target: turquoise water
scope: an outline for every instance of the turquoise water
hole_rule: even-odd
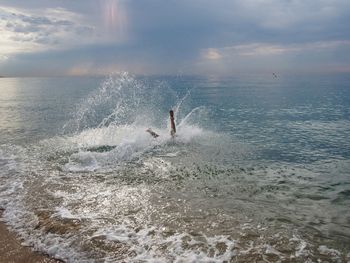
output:
[[[137,77],[123,73],[104,78],[18,78],[0,79],[0,161],[1,171],[0,206],[5,209],[4,219],[22,238],[25,244],[68,262],[259,262],[346,262],[350,259],[350,77],[345,75],[323,76],[299,76],[241,75],[228,78],[216,77]],[[169,136],[168,109],[174,109],[178,133],[174,140]],[[144,131],[149,127],[161,135],[156,140]]]

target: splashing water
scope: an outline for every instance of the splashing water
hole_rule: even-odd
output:
[[[181,107],[185,100],[189,98],[190,92],[186,93],[180,100],[169,87],[162,83],[153,83],[149,84],[136,79],[127,73],[121,73],[106,79],[101,85],[99,89],[95,91],[79,105],[75,115],[63,128],[75,131],[69,138],[69,144],[79,146],[79,152],[74,152],[69,158],[69,162],[64,165],[64,170],[73,172],[92,171],[122,162],[129,161],[141,156],[145,152],[149,151],[158,146],[173,142],[182,143],[189,142],[192,138],[203,135],[203,131],[200,127],[189,124],[189,119],[194,115],[205,111],[205,107],[196,107],[186,114],[184,118],[179,120],[178,118]],[[174,107],[175,120],[178,124],[178,135],[175,141],[171,139],[168,111]],[[150,126],[161,136],[155,140],[145,132]]]
[[[325,185],[314,179],[319,176],[319,169],[279,162],[274,163],[258,160],[255,147],[236,140],[233,135],[222,132],[214,132],[206,128],[209,120],[215,127],[218,117],[209,104],[203,105],[195,101],[194,89],[172,90],[171,85],[164,81],[136,78],[126,72],[107,77],[99,87],[78,104],[70,119],[64,126],[63,135],[52,137],[24,147],[9,145],[0,149],[0,177],[3,183],[0,189],[0,206],[5,208],[4,219],[17,232],[27,245],[68,262],[288,262],[344,261],[349,258],[345,242],[328,240],[348,240],[345,218],[336,217],[336,212],[324,215],[325,208],[332,209],[327,202],[333,198],[334,204],[348,204],[348,193],[345,183],[340,184],[339,194],[332,198],[338,187],[332,185],[324,191],[330,194],[320,195],[319,190]],[[177,132],[175,139],[170,136],[169,109],[174,109]],[[345,176],[348,172],[349,162],[339,161],[337,173]],[[336,219],[340,223],[333,236],[327,232]],[[161,136],[154,138],[145,131],[150,127]],[[232,113],[225,108],[220,110]]]

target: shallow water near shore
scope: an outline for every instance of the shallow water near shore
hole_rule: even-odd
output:
[[[325,262],[350,262],[350,79],[345,75],[329,76],[279,76],[275,78],[269,75],[248,76],[243,75],[230,78],[176,77],[135,77],[125,72],[104,78],[82,78],[0,79],[0,179],[0,207],[5,209],[3,218],[28,246],[68,262]],[[178,135],[173,140],[169,134],[168,110],[174,109]],[[160,135],[156,140],[144,131],[150,127]]]

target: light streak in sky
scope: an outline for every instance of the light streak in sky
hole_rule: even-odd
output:
[[[107,32],[105,33],[111,34],[112,39],[118,38],[118,41],[122,41],[126,40],[127,36],[127,29],[128,19],[127,15],[123,1],[119,0],[101,0],[100,4],[101,3],[105,28]]]

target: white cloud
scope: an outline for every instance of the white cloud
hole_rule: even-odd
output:
[[[3,61],[4,61],[8,60],[8,56],[4,55],[0,55],[0,62]]]
[[[207,49],[203,50],[201,55],[202,55],[203,58],[210,60],[218,60],[222,58],[222,56],[219,52],[218,49],[212,48]]]
[[[230,74],[235,71],[240,72],[245,72],[246,70],[261,71],[273,71],[277,70],[286,71],[290,70],[309,71],[316,70],[327,72],[348,72],[349,67],[347,62],[340,62],[336,54],[340,52],[345,52],[350,49],[350,40],[336,40],[332,41],[321,41],[298,44],[283,44],[261,43],[253,43],[229,46],[218,48],[209,48],[201,50],[201,55],[194,66],[199,73],[208,74],[214,73],[219,74]],[[220,54],[220,59],[209,59],[215,58],[215,54]]]
[[[24,10],[16,8],[0,7],[0,29],[1,33],[0,46],[0,56],[10,56],[12,54],[63,48],[61,47],[71,46],[79,42],[89,40],[93,31],[93,27],[88,25],[84,25],[84,20],[80,15],[66,10],[62,8],[38,10]]]
[[[333,41],[321,41],[308,43],[298,44],[287,44],[283,45],[281,44],[259,43],[254,43],[242,45],[237,45],[225,47],[216,50],[226,57],[234,55],[239,56],[260,56],[279,55],[289,53],[294,53],[308,51],[320,51],[330,49],[335,49],[344,46],[350,46],[350,40],[337,40]]]

